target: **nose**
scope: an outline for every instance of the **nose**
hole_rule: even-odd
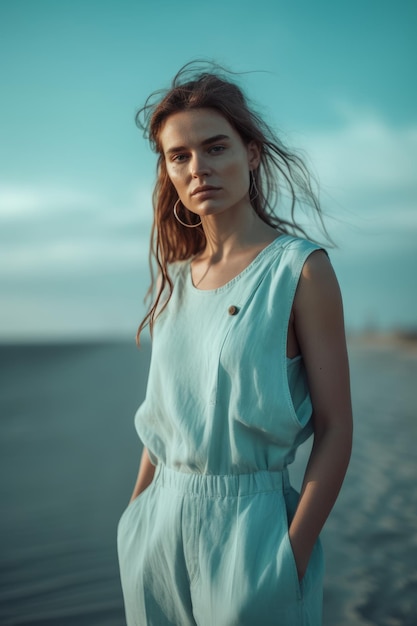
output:
[[[191,167],[191,173],[193,178],[199,178],[203,176],[207,176],[210,174],[211,170],[204,155],[198,154],[194,154],[192,158],[190,163]]]

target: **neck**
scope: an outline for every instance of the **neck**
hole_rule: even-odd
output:
[[[206,238],[206,247],[201,256],[216,262],[226,260],[238,252],[250,246],[274,239],[277,235],[277,231],[261,220],[251,207],[246,211],[239,211],[238,215],[232,210],[220,214],[204,216],[202,218],[202,224]]]

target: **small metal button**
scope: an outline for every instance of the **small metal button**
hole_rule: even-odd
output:
[[[228,309],[228,313],[233,316],[237,314],[239,311],[238,307],[234,305],[231,305]]]

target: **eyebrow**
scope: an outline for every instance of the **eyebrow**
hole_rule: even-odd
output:
[[[206,139],[201,142],[201,145],[204,146],[223,140],[228,140],[231,138],[228,136],[223,134],[219,134],[214,136],[213,136]],[[183,146],[176,146],[178,147],[173,147],[169,148],[166,152],[166,154],[170,154],[187,150],[187,147]]]

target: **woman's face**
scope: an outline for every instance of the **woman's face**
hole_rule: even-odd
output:
[[[160,133],[160,141],[165,159],[168,176],[174,186],[183,205],[201,217],[220,213],[229,209],[246,209],[251,208],[249,197],[250,171],[259,165],[259,150],[254,141],[245,145],[238,133],[220,113],[213,109],[194,109],[173,114],[167,118]]]

